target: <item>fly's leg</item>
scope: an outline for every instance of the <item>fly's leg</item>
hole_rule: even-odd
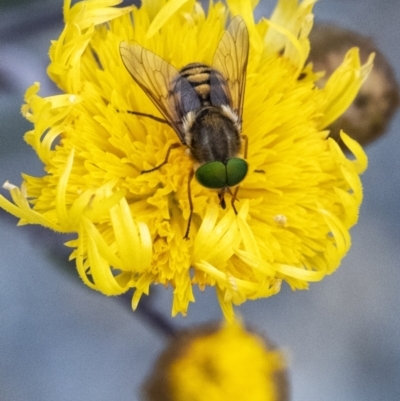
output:
[[[236,215],[238,214],[238,213],[234,204],[234,203],[237,199],[238,201],[237,196],[239,190],[239,186],[237,186],[233,192],[229,191],[232,196],[231,199],[231,205]]]
[[[191,169],[188,180],[188,197],[190,209],[190,213],[187,226],[186,232],[184,237],[182,237],[186,240],[189,240],[189,234],[193,212],[193,204],[191,194],[191,185],[190,187],[191,181],[194,175],[194,171],[192,170]]]
[[[239,186],[238,185],[232,193],[232,191],[230,187],[223,188],[218,194],[219,199],[221,208],[224,209],[226,208],[226,204],[224,196],[226,191],[227,192],[231,195],[231,205],[236,215],[238,214],[237,210],[234,204],[235,201],[239,199],[237,199],[237,195],[239,188]]]
[[[168,149],[166,156],[163,162],[159,165],[151,169],[141,171],[141,174],[144,174],[152,172],[159,169],[160,168],[164,165],[167,164],[170,154],[171,150],[177,148],[181,146],[181,144],[179,143],[174,143],[176,144],[171,144]]]
[[[129,111],[125,111],[129,114],[138,115],[138,116],[147,117],[164,124],[166,124],[172,127],[171,123],[164,119],[151,115],[151,114],[139,112],[133,111],[127,110]],[[116,111],[120,112],[119,110]]]
[[[169,146],[166,156],[163,162],[159,165],[151,169],[141,171],[141,174],[149,173],[159,169],[160,168],[168,162],[168,160],[171,150],[179,147],[182,144],[176,143]],[[144,117],[147,117],[152,119],[158,122],[169,125],[172,128],[172,124],[168,121],[164,119],[151,115],[151,114],[133,111],[128,110],[127,113]],[[119,112],[121,111],[117,109],[118,113]]]
[[[241,135],[242,138],[244,142],[244,159],[247,159],[248,149],[248,139],[247,135]]]
[[[245,135],[241,135],[242,138],[245,144],[244,145],[244,159],[248,158],[247,157],[248,151],[248,137]],[[265,171],[263,170],[254,170],[254,172],[259,173],[265,173]],[[238,192],[238,188],[235,192],[236,193]]]
[[[219,202],[220,200],[220,205],[222,209],[226,209],[226,204],[224,196],[225,194],[226,189],[224,187],[218,194]]]

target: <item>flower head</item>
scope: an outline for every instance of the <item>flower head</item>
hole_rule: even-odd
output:
[[[200,4],[193,1],[144,0],[141,7],[117,8],[118,0],[95,0],[79,2],[70,7],[70,1],[64,0],[65,27],[59,39],[51,43],[48,73],[64,94],[41,98],[37,82],[27,90],[22,113],[35,127],[24,136],[43,162],[46,173],[42,178],[25,175],[22,189],[8,184],[14,203],[0,197],[0,206],[21,219],[19,224],[41,224],[57,231],[77,233],[76,239],[69,242],[80,276],[87,285],[108,295],[118,295],[134,287],[133,307],[154,282],[174,288],[172,314],[186,313],[189,302],[194,300],[192,285],[215,287],[225,316],[233,318],[232,305],[278,293],[283,279],[294,289],[306,289],[309,282],[318,281],[335,270],[350,246],[349,228],[356,222],[362,195],[359,174],[366,168],[366,158],[361,148],[343,133],[341,137],[355,157],[349,161],[325,128],[342,114],[355,97],[372,64],[372,58],[361,67],[356,48],[351,50],[323,88],[314,86],[318,77],[306,63],[309,50],[308,34],[312,26],[312,1],[280,0],[271,18],[255,22],[253,16],[255,2],[230,0],[227,5],[212,2],[206,15]],[[211,64],[215,50],[230,18],[241,14],[249,33],[249,52],[243,108],[242,133],[248,137],[247,161],[249,170],[237,193],[236,214],[226,193],[227,209],[221,208],[218,193],[192,180],[188,197],[188,179],[195,166],[184,145],[171,151],[166,164],[150,173],[140,174],[163,162],[171,145],[180,141],[171,127],[154,119],[129,112],[133,111],[161,117],[155,105],[129,74],[119,54],[120,42],[136,42],[179,69],[194,61]],[[183,238],[193,210],[189,240]]]
[[[285,360],[281,352],[273,347],[262,337],[256,333],[245,330],[237,321],[222,327],[209,326],[181,333],[172,340],[160,357],[145,385],[145,392],[147,401],[177,401],[184,400],[203,401],[222,401],[235,399],[253,401],[288,401],[288,391]]]

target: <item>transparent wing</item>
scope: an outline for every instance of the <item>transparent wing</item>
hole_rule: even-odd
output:
[[[241,16],[236,16],[231,21],[227,29],[224,33],[219,43],[213,59],[213,68],[221,72],[226,81],[230,94],[233,109],[238,115],[241,122],[242,119],[243,105],[246,77],[246,71],[248,59],[249,47],[249,34],[245,23]]]
[[[174,67],[160,57],[136,43],[121,42],[120,47],[120,54],[123,62],[126,68],[132,77],[153,102],[163,116],[168,121],[179,137],[182,143],[185,144],[184,134],[182,124],[182,117],[179,113],[177,106],[173,88],[174,83],[179,75],[179,71]]]

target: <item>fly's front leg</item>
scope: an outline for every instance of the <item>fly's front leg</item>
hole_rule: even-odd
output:
[[[221,208],[224,209],[226,208],[226,204],[224,196],[226,191],[227,192],[231,195],[231,205],[236,215],[238,214],[237,210],[234,204],[234,203],[237,199],[237,195],[239,188],[239,186],[238,185],[232,193],[232,191],[230,187],[223,188],[218,194],[219,199]]]
[[[244,142],[244,159],[247,159],[248,149],[248,139],[247,135],[241,135],[241,137]]]
[[[248,137],[245,135],[241,135],[242,138],[244,142],[244,157],[246,160],[248,153]],[[263,170],[259,170],[257,169],[253,171],[257,173],[265,173],[265,171]],[[238,190],[234,191],[237,193]]]
[[[239,200],[237,198],[237,194],[239,190],[239,186],[237,186],[233,192],[233,194],[230,190],[231,196],[232,194],[231,201],[231,205],[236,215],[238,214],[238,213],[234,204],[235,200]]]
[[[220,205],[222,209],[226,209],[226,204],[224,195],[225,195],[226,190],[224,187],[218,194],[219,202],[220,200]]]
[[[191,185],[190,187],[191,181],[194,175],[194,171],[192,170],[191,169],[188,180],[188,197],[190,209],[190,213],[187,226],[186,232],[184,237],[182,237],[186,240],[189,240],[189,234],[191,223],[193,212],[193,204],[191,194]]]

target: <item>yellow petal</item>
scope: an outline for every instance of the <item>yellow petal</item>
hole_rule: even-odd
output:
[[[153,37],[155,33],[159,31],[172,16],[174,16],[181,7],[189,1],[187,0],[170,0],[160,9],[156,16],[153,20],[147,32],[146,38],[149,39]]]
[[[333,74],[329,78],[323,90],[326,101],[324,116],[321,120],[319,125],[322,130],[337,119],[348,108],[355,98],[362,84],[368,76],[373,66],[374,55],[372,53],[364,66],[360,66],[359,53],[358,48],[353,48],[347,53],[343,62]]]

